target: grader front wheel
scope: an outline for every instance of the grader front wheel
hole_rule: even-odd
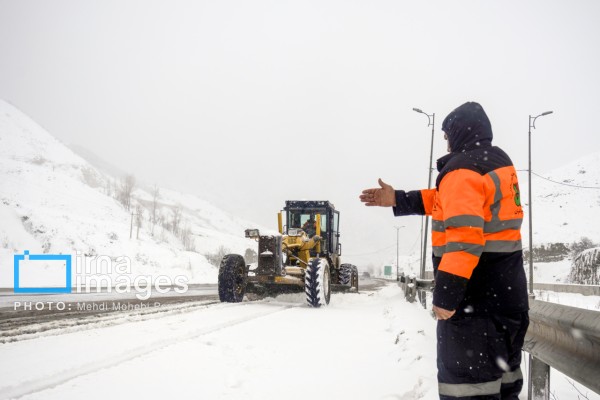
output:
[[[223,257],[220,265],[218,277],[218,287],[219,297],[221,302],[242,302],[246,290],[247,282],[247,272],[244,258],[240,255],[234,254],[230,254]]]
[[[305,291],[308,305],[317,308],[329,304],[331,292],[331,285],[329,263],[324,259],[320,259],[316,258],[310,261],[305,273]]]

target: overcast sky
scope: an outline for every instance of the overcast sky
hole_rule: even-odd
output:
[[[280,1],[172,1],[83,0],[55,1],[0,0],[0,96],[23,110],[64,143],[81,145],[142,181],[200,195],[238,216],[275,228],[276,215],[286,199],[330,199],[340,211],[345,261],[359,264],[395,260],[396,229],[401,224],[401,254],[418,250],[420,218],[393,219],[391,210],[365,208],[357,201],[361,189],[374,186],[379,176],[399,190],[426,188],[431,131],[426,117],[411,110],[414,106],[436,115],[434,159],[446,154],[440,123],[451,110],[466,101],[480,101],[492,121],[496,144],[506,149],[518,168],[527,168],[527,116],[552,109],[555,114],[538,119],[533,141],[533,171],[543,172],[600,149],[600,133],[596,116],[600,106],[600,1]]]

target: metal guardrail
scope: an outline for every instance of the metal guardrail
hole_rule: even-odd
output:
[[[530,325],[525,340],[524,350],[543,363],[557,370],[594,391],[600,394],[600,312],[545,302],[533,299],[530,303]],[[533,378],[533,389],[532,398],[548,398],[549,393],[539,393],[546,384],[538,385],[536,394],[536,382],[544,382],[550,379],[538,376]]]
[[[533,286],[534,290],[542,290],[563,293],[574,293],[586,296],[600,296],[600,285],[589,285],[569,284],[547,283],[534,283]],[[407,279],[416,285],[417,289],[429,289],[433,287],[433,271],[425,271],[425,279],[417,278],[413,276],[408,276],[404,274],[400,274],[400,282],[403,283]]]
[[[530,300],[530,325],[525,338],[524,350],[530,354],[529,399],[550,399],[550,366],[579,383],[600,394],[600,312],[536,300]],[[407,301],[414,302],[418,293],[424,307],[424,291],[432,288],[434,281],[430,279],[421,279],[401,274],[399,284],[405,294]],[[533,287],[538,290],[547,290],[559,292],[574,292],[583,294],[596,295],[597,286],[546,284],[537,284]]]
[[[596,296],[600,296],[600,285],[588,285],[566,284],[537,283],[533,283],[534,290],[543,290],[555,292],[576,293],[588,296],[592,295]]]
[[[600,312],[534,300],[530,304],[530,326],[526,336],[524,348],[530,355],[528,398],[532,400],[550,400],[550,367],[554,368],[570,378],[600,394],[600,382],[598,378],[600,374]],[[561,293],[574,293],[586,296],[600,296],[600,286],[594,285],[561,284],[551,283],[533,283],[534,290]]]
[[[409,275],[401,274],[399,277],[399,285],[402,289],[404,291],[406,300],[411,303],[415,301],[418,293],[421,304],[426,308],[425,299],[425,295],[424,291],[433,289],[434,281],[433,279],[420,279],[413,275]]]

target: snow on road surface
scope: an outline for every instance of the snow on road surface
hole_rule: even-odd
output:
[[[284,295],[259,301],[230,304],[209,302],[166,306],[164,311],[140,316],[136,312],[97,317],[95,322],[89,324],[90,315],[84,315],[79,323],[53,331],[24,332],[17,341],[0,344],[0,399],[84,399],[130,398],[163,399],[377,399],[388,400],[437,399],[435,351],[435,320],[417,303],[407,303],[402,292],[393,281],[380,290],[357,293],[335,293],[328,307],[317,309],[306,307],[303,294]],[[600,396],[564,376],[552,369],[551,382],[552,398],[563,400],[581,397],[591,400],[599,400]],[[528,362],[526,353],[521,368],[527,377]],[[527,398],[526,388],[519,398]]]
[[[0,345],[0,398],[47,399],[167,398],[178,399],[319,399],[328,398],[363,399],[437,399],[435,356],[435,320],[419,305],[406,303],[400,288],[392,284],[376,292],[334,294],[329,307],[314,309],[306,307],[302,294],[291,294],[261,301],[236,304],[219,304],[159,318],[39,338]]]

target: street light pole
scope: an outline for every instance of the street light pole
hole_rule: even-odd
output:
[[[430,161],[429,166],[428,185],[428,189],[431,189],[432,173],[433,169],[432,165],[433,155],[434,133],[435,113],[430,115],[417,108],[413,108],[413,111],[426,115],[428,118],[428,127],[431,126],[432,127],[431,134]],[[423,280],[425,277],[426,254],[427,248],[427,237],[428,233],[429,217],[425,215],[425,226],[423,236],[423,245],[420,276]]]
[[[528,147],[528,180],[529,220],[529,296],[534,299],[533,284],[533,241],[532,234],[533,230],[532,225],[532,179],[531,156],[531,128],[535,129],[535,120],[539,117],[548,115],[553,113],[553,111],[547,111],[533,117],[529,115]]]

